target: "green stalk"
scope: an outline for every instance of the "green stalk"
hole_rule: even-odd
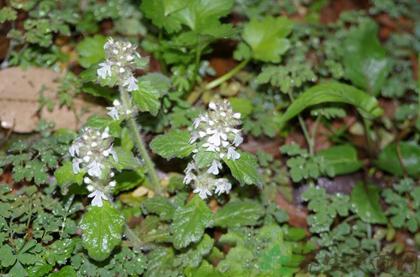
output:
[[[230,71],[218,78],[208,83],[205,87],[206,90],[210,90],[220,85],[237,74],[240,70],[246,66],[250,60],[251,59],[246,59],[240,63]]]
[[[298,120],[303,133],[308,146],[310,155],[313,156],[314,154],[314,143],[306,127],[306,125],[303,119],[299,114],[298,116]],[[288,94],[289,98],[293,104],[294,98],[291,92],[289,90]]]
[[[140,134],[140,131],[134,117],[127,118],[128,127],[132,135],[135,144],[140,154],[143,159],[145,164],[150,185],[153,187],[154,192],[158,195],[162,195],[162,190],[158,176],[153,162],[151,159],[144,142]],[[121,99],[123,106],[127,111],[131,106],[131,102],[130,97],[128,93],[124,88],[120,87]]]

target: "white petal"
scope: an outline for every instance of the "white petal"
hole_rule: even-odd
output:
[[[229,146],[227,154],[227,158],[231,160],[236,160],[240,158],[240,154],[234,149],[236,148],[230,147]]]
[[[127,91],[134,91],[138,89],[137,80],[134,76],[131,76],[125,80],[123,84],[123,86],[125,86],[127,87]]]
[[[94,160],[89,164],[88,164],[87,168],[88,170],[88,174],[91,176],[100,178],[102,174],[102,171],[103,165]]]
[[[216,104],[214,102],[210,102],[209,104],[209,108],[213,110],[216,110],[217,108]]]
[[[207,143],[213,144],[215,146],[219,146],[221,145],[220,134],[218,133],[213,134],[211,137],[209,137],[207,141],[209,142]]]
[[[216,182],[215,194],[219,195],[223,193],[229,193],[231,189],[231,183],[227,180],[223,178],[222,179],[218,179]]]
[[[76,174],[80,172],[80,166],[81,160],[79,159],[74,159],[72,162],[72,168],[74,173]]]
[[[207,171],[207,173],[215,175],[218,175],[219,173],[219,169],[223,168],[222,167],[221,163],[219,161],[215,160],[214,159],[210,167]]]
[[[116,107],[109,107],[105,108],[110,112],[107,113],[112,119],[117,120],[119,119],[119,113]]]
[[[113,75],[112,74],[111,70],[111,66],[108,62],[104,62],[99,64],[99,68],[97,70],[97,74],[100,78],[105,79],[109,76]]]
[[[241,135],[237,134],[238,135],[235,135],[233,143],[236,147],[240,145],[240,143],[241,145],[243,141],[243,137]]]
[[[103,200],[107,200],[107,199],[106,195],[102,192],[98,190],[96,190],[94,191],[88,195],[89,198],[93,198],[91,204],[93,205],[91,206],[95,206],[102,207],[103,205]]]
[[[193,192],[196,193],[198,193],[199,197],[203,199],[203,200],[207,198],[209,196],[211,196],[211,192],[206,188],[195,188]]]

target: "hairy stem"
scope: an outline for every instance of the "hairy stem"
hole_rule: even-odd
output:
[[[208,83],[205,87],[206,90],[210,90],[220,85],[237,74],[240,70],[246,66],[250,60],[248,58],[240,63],[230,71],[216,79]]]
[[[162,194],[162,190],[158,176],[153,162],[151,159],[144,142],[140,134],[140,131],[134,117],[130,117],[127,121],[128,127],[132,135],[135,144],[140,154],[144,161],[147,171],[149,182],[153,189],[156,194],[160,195]],[[122,103],[125,109],[129,109],[131,106],[131,102],[130,97],[128,93],[125,89],[120,87],[121,97]]]

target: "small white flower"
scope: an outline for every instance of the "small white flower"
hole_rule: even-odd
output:
[[[69,152],[72,157],[76,157],[74,156],[79,155],[79,151],[80,145],[77,143],[75,143],[71,145],[69,149]]]
[[[123,86],[127,87],[127,91],[134,91],[138,89],[137,80],[134,76],[131,76],[129,77],[124,81]]]
[[[241,144],[242,144],[243,140],[243,138],[240,134],[236,134],[234,138],[233,144],[237,147]]]
[[[114,180],[110,182],[109,185],[111,187],[115,187],[116,185],[116,181]]]
[[[202,200],[203,198],[203,200],[207,198],[207,197],[212,195],[212,193],[207,188],[201,187],[202,188],[198,187],[193,190],[193,193],[197,193]]]
[[[217,160],[213,160],[211,165],[207,171],[207,173],[213,174],[214,175],[218,175],[219,173],[219,169],[222,169],[222,164]]]
[[[219,195],[223,193],[229,193],[231,189],[232,185],[231,184],[227,179],[223,178],[219,179],[217,179],[215,185],[216,186],[215,191],[216,194]]]
[[[106,127],[102,133],[101,136],[102,139],[106,139],[110,137],[109,131],[109,127]]]
[[[107,107],[108,113],[107,113],[111,118],[115,120],[119,120],[119,114],[118,109],[114,106],[110,107]]]
[[[103,165],[95,160],[92,161],[92,162],[87,165],[88,173],[90,176],[100,178],[102,174]]]
[[[103,62],[98,65],[100,66],[97,70],[97,74],[100,78],[105,79],[110,76],[112,75],[111,66],[112,65],[108,62]]]
[[[74,173],[76,174],[80,172],[80,166],[81,160],[79,159],[73,159],[72,164],[72,168]]]
[[[103,205],[103,200],[108,200],[107,196],[101,191],[97,190],[94,191],[88,195],[89,198],[93,198],[91,204],[93,205],[91,206],[95,206],[102,207]]]
[[[236,160],[240,158],[240,154],[234,149],[236,148],[230,147],[229,146],[227,153],[227,158],[231,160]]]

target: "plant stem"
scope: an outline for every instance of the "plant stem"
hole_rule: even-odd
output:
[[[299,114],[298,116],[298,120],[303,133],[309,149],[309,153],[312,157],[314,153],[314,145],[313,140],[312,140],[306,127],[306,125],[303,119]],[[288,95],[289,97],[292,102],[294,101],[294,98],[291,92],[289,90]]]
[[[153,162],[150,157],[143,140],[140,134],[140,131],[134,117],[127,118],[128,127],[131,133],[135,144],[140,154],[144,161],[146,167],[150,185],[153,186],[154,192],[158,195],[162,195],[162,190],[158,176]],[[128,93],[124,88],[120,87],[120,90],[122,103],[125,109],[129,109],[131,106],[131,102],[130,97]]]
[[[231,78],[235,75],[243,68],[247,65],[250,60],[248,58],[240,63],[230,71],[216,79],[208,83],[205,87],[206,90],[210,90],[218,86],[224,82]]]

